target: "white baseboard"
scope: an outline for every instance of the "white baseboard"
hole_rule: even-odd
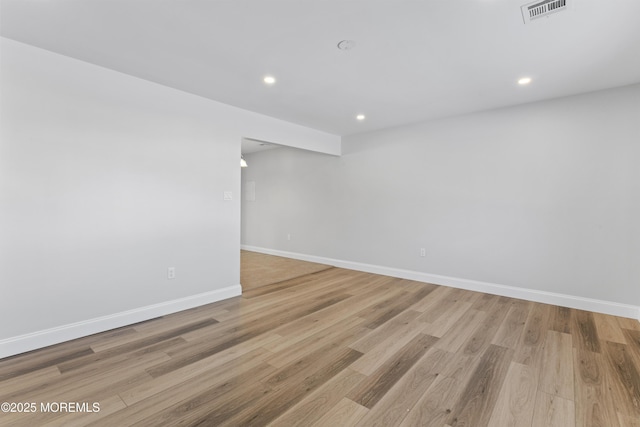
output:
[[[240,247],[245,250],[280,256],[312,262],[332,265],[337,267],[383,275],[469,290],[531,301],[601,313],[640,320],[640,307],[632,305],[537,290],[490,283],[400,269],[309,255],[246,245]]]
[[[0,359],[6,357],[90,335],[151,319],[184,310],[238,296],[242,293],[240,284],[174,300],[83,321],[5,339],[0,340]]]

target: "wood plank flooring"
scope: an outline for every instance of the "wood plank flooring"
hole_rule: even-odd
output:
[[[267,285],[274,285],[279,282],[328,269],[332,266],[316,263],[304,262],[288,258],[259,253],[251,251],[241,250],[241,282],[244,294],[258,295],[261,291],[255,289]]]
[[[640,425],[640,322],[633,320],[330,267],[258,289],[239,297],[21,355],[0,360],[0,402],[36,403],[36,413],[0,413],[0,425],[119,426],[428,426],[627,427]],[[99,412],[42,412],[40,405],[53,402],[99,403]]]

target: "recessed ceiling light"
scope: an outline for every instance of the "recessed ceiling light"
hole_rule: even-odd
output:
[[[265,84],[272,85],[276,82],[276,79],[272,76],[265,76],[263,80]]]
[[[365,115],[363,114],[358,114],[356,117],[357,120],[361,121],[365,119]]]
[[[529,77],[523,77],[518,80],[518,84],[522,85],[526,85],[530,83],[531,83],[532,79]]]

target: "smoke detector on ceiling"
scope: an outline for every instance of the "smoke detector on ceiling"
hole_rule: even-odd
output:
[[[356,43],[352,40],[341,40],[337,45],[338,49],[343,50],[350,50],[354,48]]]
[[[540,18],[549,16],[549,15],[567,10],[567,7],[570,0],[544,0],[540,1],[537,1],[523,5],[521,9],[524,22],[526,24]]]

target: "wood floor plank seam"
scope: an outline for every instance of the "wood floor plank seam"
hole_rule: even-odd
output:
[[[275,282],[264,285],[257,288],[251,289],[243,292],[243,297],[249,299],[286,289],[292,290],[299,286],[303,286],[307,283],[295,280],[303,277],[309,280],[317,279],[320,273],[334,269],[336,267],[328,266],[324,269],[293,278]]]
[[[29,366],[18,368],[9,367],[4,369],[0,369],[0,382],[2,381],[20,376],[46,368],[53,366],[57,366],[62,363],[68,361],[84,357],[84,356],[93,355],[94,351],[89,347],[84,349],[76,351],[67,355]]]
[[[185,342],[179,336],[185,333],[220,323],[214,319],[208,319],[193,324],[184,326],[162,333],[148,336],[129,343],[124,344],[102,351],[93,353],[84,357],[76,358],[70,361],[57,364],[62,373],[76,369],[88,363],[100,361],[114,356],[141,350],[147,347],[147,351],[155,351],[161,349],[167,345],[171,346],[178,342]]]
[[[356,389],[351,393],[347,397],[359,404],[370,409],[380,400],[383,396],[439,339],[422,333],[404,346],[396,353],[392,357],[388,362],[383,365],[372,374]]]
[[[480,363],[467,383],[458,401],[455,405],[446,421],[451,427],[473,425],[479,427],[484,427],[488,425],[495,404],[512,359],[513,350],[502,347],[491,345],[487,351],[482,357]]]

